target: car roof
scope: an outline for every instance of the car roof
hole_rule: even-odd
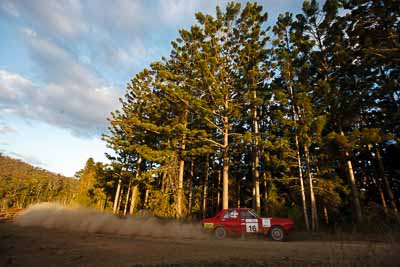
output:
[[[229,208],[227,209],[223,209],[226,210],[250,210],[250,208]]]

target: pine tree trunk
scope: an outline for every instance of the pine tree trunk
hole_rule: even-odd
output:
[[[212,188],[211,189],[211,204],[212,214],[209,214],[213,216],[215,213],[215,209],[216,211],[215,207],[216,199],[215,195],[216,197],[216,191],[215,193],[216,187],[216,183],[215,179],[216,180],[214,175],[212,175],[211,178],[212,179],[211,184]]]
[[[226,162],[225,164],[224,162],[223,171],[223,179],[222,184],[223,188],[222,193],[222,209],[227,209],[229,206],[229,194],[228,189],[229,177],[228,179],[229,171],[229,167]],[[224,161],[228,161],[230,159],[226,156],[224,156]]]
[[[138,191],[138,186],[136,183],[131,189],[132,192],[131,199],[129,214],[132,215],[133,215],[137,205]],[[137,162],[135,178],[135,183],[139,179],[141,171],[141,167],[142,159],[143,158],[139,157]]]
[[[101,198],[97,200],[96,203],[96,208],[97,210],[101,210],[103,199]]]
[[[228,141],[229,133],[229,120],[227,116],[223,116],[224,126],[224,137],[223,158],[223,184],[222,205],[222,209],[227,209],[229,206],[229,176],[229,145]],[[227,110],[227,100],[225,106],[226,110]]]
[[[108,199],[108,195],[106,193],[104,203],[102,209],[102,210],[106,210],[107,208]]]
[[[326,206],[324,206],[324,215],[325,223],[328,224],[329,224],[329,220],[328,213]]]
[[[291,102],[292,114],[293,121],[294,123],[296,152],[297,156],[297,160],[299,176],[301,194],[302,200],[303,210],[303,214],[307,231],[310,231],[309,219],[307,211],[307,206],[306,202],[304,184],[302,167],[299,142],[297,130],[297,121],[298,115],[296,111],[293,88],[289,86]]]
[[[256,166],[255,170],[254,183],[254,188],[255,210],[257,214],[260,214],[261,210],[261,206],[260,189],[259,172]],[[258,157],[256,157],[254,165],[255,165],[259,162]]]
[[[183,190],[184,172],[184,161],[182,158],[179,162],[179,174],[178,179],[177,198],[177,216],[178,218],[182,218],[183,216]],[[185,146],[183,143],[183,148],[184,150]]]
[[[119,196],[117,208],[117,212],[115,213],[119,214],[120,212],[121,205],[123,197],[123,196],[124,191],[122,187],[120,193],[120,195]]]
[[[123,215],[125,216],[127,214],[127,210],[129,199],[130,193],[132,189],[131,190],[131,186],[132,180],[130,179],[129,185],[128,185],[126,197],[124,207],[124,211]]]
[[[318,218],[316,202],[313,187],[312,175],[311,171],[310,160],[309,150],[307,145],[304,145],[304,150],[306,158],[307,171],[309,183],[310,198],[311,206],[311,227],[312,231],[317,231],[319,226],[318,222]]]
[[[171,178],[172,175],[170,171],[166,170],[165,173],[165,180],[164,189],[164,193],[168,193],[172,190],[174,192],[175,192],[174,188],[175,188],[174,184]],[[176,200],[176,195],[175,193],[174,200]]]
[[[117,188],[114,200],[113,211],[114,214],[117,213],[118,204],[120,196],[121,185],[122,181],[123,180],[119,179],[118,182]]]
[[[185,152],[186,148],[186,135],[183,135],[181,143],[181,153],[179,163],[179,174],[178,178],[177,199],[177,216],[178,218],[182,218],[184,216],[183,211],[183,207],[184,187],[183,189],[184,181],[184,162],[183,153]],[[185,129],[187,125],[187,121],[188,111],[185,111],[183,118],[183,125]]]
[[[353,202],[356,214],[357,222],[360,223],[363,221],[361,206],[359,198],[359,193],[358,188],[356,184],[354,173],[351,160],[349,158],[349,154],[350,153],[346,152],[346,164],[352,192],[353,198]],[[344,132],[340,129],[340,133],[343,137],[344,136]]]
[[[384,166],[381,157],[380,152],[378,148],[376,148],[376,155],[380,172],[382,178],[384,182],[384,183],[390,202],[392,208],[395,216],[398,223],[400,223],[400,218],[396,203],[394,196],[387,177],[385,174]]]
[[[150,191],[150,190],[146,188],[145,194],[144,205],[144,209],[147,209],[148,207],[148,202]]]
[[[263,180],[264,188],[264,216],[268,216],[268,190],[267,175],[265,171],[264,174],[264,182]]]
[[[24,208],[24,204],[26,197],[27,193],[24,193],[21,201],[19,209],[20,208]]]
[[[255,186],[253,186],[252,189],[252,207],[254,211],[256,205],[255,196],[256,195],[255,190]]]
[[[133,215],[136,209],[137,204],[138,192],[138,186],[136,185],[134,186],[133,186],[131,190],[132,190],[131,201],[130,205],[130,209],[129,214],[132,215]]]
[[[258,142],[258,132],[257,111],[255,104],[254,104],[252,113],[253,127],[253,149],[252,156],[253,160],[252,165],[252,170],[254,186],[255,196],[255,210],[259,215],[261,211],[260,190],[260,185],[259,164]],[[257,98],[256,94],[256,90],[253,90],[253,96],[254,102]]]
[[[303,208],[303,214],[307,231],[310,231],[309,219],[307,211],[307,206],[306,202],[304,185],[303,174],[301,163],[300,153],[300,149],[298,139],[297,133],[296,132],[295,139],[297,154],[297,162],[298,166],[299,176],[300,185],[301,193]]]
[[[37,192],[35,200],[35,203],[39,202],[40,198],[40,194],[41,194],[42,189],[41,186]]]
[[[351,160],[347,159],[346,162],[347,169],[351,186],[353,197],[353,201],[356,212],[357,220],[357,222],[361,223],[363,220],[362,215],[361,206],[359,198],[359,194],[357,186],[355,182],[354,172],[353,169]],[[347,152],[346,154],[347,158],[349,156]]]
[[[190,173],[189,188],[188,205],[188,214],[190,215],[192,212],[193,193],[193,188],[194,170],[194,161],[192,158],[191,162]]]
[[[388,209],[385,197],[380,181],[378,180],[380,175],[379,174],[379,168],[375,166],[375,178],[372,179],[377,188],[378,188],[380,197],[381,198],[382,206],[384,210],[385,215],[388,216]],[[371,154],[372,152],[372,145],[370,144],[368,144],[368,150],[370,153],[371,157],[371,161],[373,162],[375,161]]]
[[[382,204],[384,211],[384,212],[387,217],[388,213],[388,209],[385,198],[384,193],[381,187],[379,185],[379,191],[381,199]]]
[[[208,198],[207,200],[208,186],[209,167],[209,156],[207,153],[206,158],[204,174],[203,185],[203,189],[202,208],[202,218],[206,218],[207,214],[207,204]]]
[[[221,206],[220,203],[221,205],[221,194],[220,190],[221,182],[221,172],[219,169],[218,173],[217,188],[217,210],[218,212]]]
[[[166,180],[167,172],[165,171],[163,171],[162,176],[161,191],[163,193],[165,193],[166,189]]]
[[[239,176],[236,182],[236,197],[237,203],[236,203],[237,208],[240,208],[241,206],[240,191],[241,193],[241,180]]]

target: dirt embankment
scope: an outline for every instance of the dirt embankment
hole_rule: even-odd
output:
[[[302,241],[293,238],[288,242],[274,242],[259,238],[216,240],[197,233],[196,225],[167,222],[142,218],[120,219],[114,216],[84,209],[73,209],[67,210],[63,207],[51,205],[43,205],[37,210],[23,213],[13,222],[0,222],[0,266],[94,266],[98,267],[109,266],[271,266],[400,266],[400,245],[395,242],[322,241],[318,240]]]

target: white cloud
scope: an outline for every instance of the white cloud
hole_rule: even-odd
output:
[[[30,54],[32,58],[40,69],[43,80],[48,81],[68,83],[80,83],[84,82],[84,86],[95,81],[96,79],[91,72],[80,64],[77,58],[66,50],[48,39],[45,39],[40,37],[30,29],[24,29],[26,44],[28,46]]]
[[[9,14],[15,17],[18,17],[19,15],[19,13],[13,2],[8,0],[4,0],[4,1],[1,6],[3,10],[4,10]]]
[[[23,153],[18,153],[13,151],[9,151],[6,149],[0,148],[0,155],[2,154],[21,160],[34,166],[41,167],[45,167],[46,165],[44,162],[37,157],[32,155],[28,155]],[[4,142],[0,142],[0,145],[9,147],[9,144]]]
[[[139,29],[146,25],[145,23],[151,19],[150,14],[151,11],[145,5],[146,1],[118,0],[120,1],[101,1],[101,5],[98,1],[88,1],[84,4],[84,8],[87,15],[86,19],[91,26],[97,26],[106,30],[109,34],[114,35],[116,30],[126,32],[135,29]]]
[[[31,87],[29,91],[25,93],[25,101],[27,104],[25,110],[18,109],[20,113],[27,116],[33,112],[36,118],[66,128],[72,128],[75,133],[83,133],[86,131],[91,134],[97,133],[98,134],[105,129],[106,122],[106,118],[118,105],[119,90],[108,85],[104,80],[80,63],[79,59],[65,49],[48,40],[43,39],[36,35],[27,35],[27,42],[31,56],[39,68],[39,72],[43,81],[45,81],[45,85],[41,86],[37,85]],[[33,101],[36,105],[30,105]]]
[[[24,34],[25,34],[30,37],[36,37],[37,35],[37,33],[31,29],[29,28],[23,28],[22,30]]]
[[[12,152],[8,152],[4,151],[5,153],[6,154],[10,156],[21,160],[32,165],[41,167],[45,167],[46,165],[45,163],[38,158],[34,156],[30,155],[21,154],[21,153]]]
[[[204,1],[190,0],[160,0],[159,5],[158,12],[163,23],[166,23],[172,26],[181,25],[186,25],[195,22],[195,13],[200,11],[207,14],[214,14],[217,5],[223,7],[231,0]]]
[[[56,84],[52,83],[42,86],[36,84],[19,74],[9,72],[5,70],[0,70],[0,112],[7,113],[21,116],[25,118],[43,121],[53,125],[68,129],[75,134],[87,136],[92,135],[100,135],[105,129],[107,124],[106,119],[109,113],[117,107],[118,97],[113,89],[105,86],[82,87],[79,83],[79,79],[72,82]]]
[[[54,36],[58,35],[69,38],[79,37],[80,36],[87,31],[87,26],[82,11],[81,5],[79,0],[63,0],[57,1],[37,0],[33,1],[16,0],[12,1],[7,1],[8,5],[13,7],[11,10],[15,10],[14,12],[24,17],[24,20],[28,21],[35,27],[39,28],[43,32],[49,33]],[[10,10],[9,7],[7,12],[13,14]]]
[[[25,78],[20,75],[14,73],[10,73],[4,70],[0,70],[0,107],[2,104],[6,106],[11,103],[16,101],[30,89],[33,85],[32,81]]]
[[[161,15],[162,20],[167,23],[175,23],[181,21],[181,22],[185,20],[186,19],[193,20],[193,13],[194,13],[199,2],[200,1],[194,1],[174,0],[161,0],[160,3],[160,7],[159,12]],[[192,16],[190,17],[190,19],[188,15]]]
[[[4,125],[0,125],[0,135],[5,134],[13,134],[17,132],[14,128]],[[5,143],[0,143],[0,145],[3,144]]]

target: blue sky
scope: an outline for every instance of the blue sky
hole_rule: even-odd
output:
[[[54,172],[70,176],[83,167],[88,158],[92,157],[97,161],[107,162],[104,154],[107,150],[105,143],[101,139],[101,134],[106,132],[107,126],[106,119],[112,111],[119,107],[118,98],[123,96],[126,84],[134,75],[153,61],[169,54],[170,42],[178,36],[178,29],[188,28],[195,22],[194,13],[198,11],[214,15],[215,5],[225,6],[228,1],[174,0],[135,1],[131,0],[106,1],[90,0],[85,1],[75,0],[1,0],[0,8],[0,152]],[[269,24],[273,23],[279,13],[286,11],[299,12],[303,2],[299,0],[265,0],[260,2],[269,14]]]

